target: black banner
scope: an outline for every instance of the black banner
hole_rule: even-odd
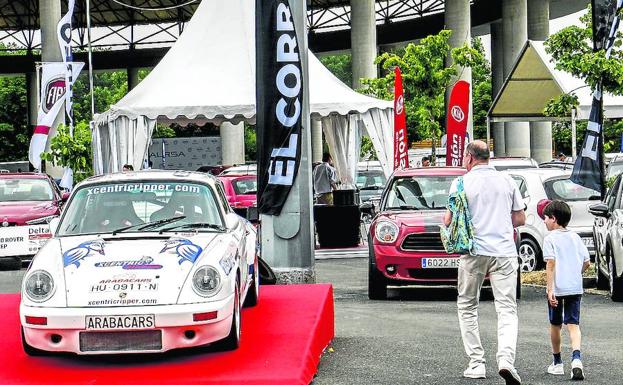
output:
[[[597,51],[605,48],[607,40],[609,36],[610,28],[616,14],[617,4],[617,0],[592,0],[591,4],[592,12],[592,21],[593,43],[594,50]]]
[[[301,151],[303,76],[296,31],[288,0],[256,0],[256,117],[258,164],[258,208],[261,214],[279,215],[297,175],[300,162]]]

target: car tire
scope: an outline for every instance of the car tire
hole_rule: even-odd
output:
[[[369,260],[368,291],[368,295],[369,299],[374,300],[387,300],[387,280],[383,275],[378,269],[375,262],[375,258],[373,250],[372,242],[373,241],[369,240]]]
[[[617,302],[623,302],[623,276],[616,277],[616,273],[617,269],[616,263],[613,256],[611,254],[609,258],[610,292],[612,301]]]
[[[528,238],[522,238],[519,246],[520,268],[521,272],[529,272],[534,271],[538,269],[542,266],[542,259],[540,255],[540,250],[537,244],[532,239]]]
[[[235,290],[234,303],[234,309],[232,317],[232,322],[229,335],[225,339],[221,340],[216,343],[216,348],[221,351],[227,351],[236,350],[240,346],[241,326],[241,317],[239,295],[240,297],[239,288],[239,284],[240,283],[236,282]]]
[[[253,278],[251,284],[247,292],[246,299],[245,297],[244,307],[252,307],[257,305],[259,298],[259,286],[260,280],[258,276],[259,263],[258,263],[257,258],[254,265]]]
[[[596,288],[599,289],[605,290],[609,289],[609,277],[601,271],[601,265],[600,261],[601,257],[597,251],[596,250],[595,261],[595,274]]]
[[[38,349],[33,347],[27,343],[25,338],[24,331],[23,327],[21,327],[21,336],[23,349],[26,354],[30,356],[45,356],[50,355],[50,352]]]

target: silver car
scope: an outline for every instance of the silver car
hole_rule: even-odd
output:
[[[543,239],[548,232],[543,220],[537,215],[537,204],[543,200],[563,200],[571,207],[572,216],[567,228],[579,234],[590,253],[594,256],[593,225],[593,217],[588,210],[588,206],[594,204],[594,200],[600,200],[597,192],[569,181],[570,171],[550,168],[541,169],[533,168],[521,170],[510,170],[504,171],[510,175],[517,184],[526,204],[526,224],[519,228],[521,239],[519,251],[522,271],[531,271],[544,267],[542,252]]]

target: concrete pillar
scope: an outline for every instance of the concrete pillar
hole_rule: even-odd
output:
[[[322,124],[320,119],[311,119],[311,133],[312,159],[312,163],[318,162],[322,162],[323,148],[323,137]]]
[[[127,76],[128,92],[134,88],[139,84],[139,68],[128,68],[127,71]]]
[[[504,81],[504,65],[502,27],[500,22],[495,22],[490,24],[491,34],[491,57],[492,79],[492,99],[496,97],[502,86]],[[494,155],[497,157],[501,157],[506,156],[505,137],[504,123],[491,123],[491,134],[494,140]]]
[[[245,163],[244,131],[244,123],[240,123],[235,125],[229,122],[223,122],[220,126],[220,131],[222,154],[222,165],[228,165],[241,164]]]
[[[59,45],[57,31],[57,26],[61,16],[61,0],[39,0],[39,12],[41,32],[41,56],[43,62],[62,62],[62,56]],[[52,139],[56,134],[56,129],[59,124],[64,123],[64,106],[50,129],[46,150],[48,150]],[[54,166],[50,163],[46,161],[46,172],[55,178],[60,178],[63,174],[63,168]]]
[[[531,155],[536,161],[540,163],[552,160],[552,126],[551,122],[530,122],[530,139]],[[549,35],[549,0],[528,0],[528,38],[531,40],[545,40]]]
[[[38,103],[39,97],[38,93],[37,78],[36,73],[26,73],[26,80],[27,102],[28,121],[28,125],[33,127],[37,125]]]
[[[505,79],[509,75],[521,49],[527,40],[527,0],[502,0],[502,31],[504,46],[503,52],[504,60],[504,75]],[[530,157],[530,131],[528,122],[513,122],[505,124],[505,144],[507,156],[519,156]]]
[[[470,4],[470,0],[445,0],[445,28],[451,30],[452,34],[449,40],[449,44],[451,48],[455,48],[460,47],[466,44],[471,46],[471,29]],[[466,80],[470,85],[470,98],[468,116],[468,125],[467,130],[470,140],[474,140],[473,131],[473,113],[471,85],[472,85],[472,75],[471,68],[458,67],[457,69],[459,76],[452,81],[446,92],[446,98],[445,111],[448,111],[448,104],[451,90],[454,83],[459,80]],[[451,57],[448,57],[448,61],[451,61]]]
[[[353,89],[361,88],[360,78],[377,78],[377,66],[373,63],[377,55],[376,33],[375,10],[375,0],[351,0],[351,42]]]

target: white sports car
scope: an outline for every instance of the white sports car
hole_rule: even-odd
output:
[[[256,230],[249,222],[233,213],[227,202],[221,183],[215,178],[203,173],[158,171],[154,170],[114,174],[90,178],[76,187],[61,217],[50,223],[53,237],[37,254],[23,280],[20,310],[23,346],[27,354],[36,355],[52,352],[70,352],[78,354],[105,354],[163,352],[172,349],[199,346],[217,342],[221,349],[236,349],[240,340],[241,304],[252,306],[258,302],[259,294],[258,251],[256,247]]]

